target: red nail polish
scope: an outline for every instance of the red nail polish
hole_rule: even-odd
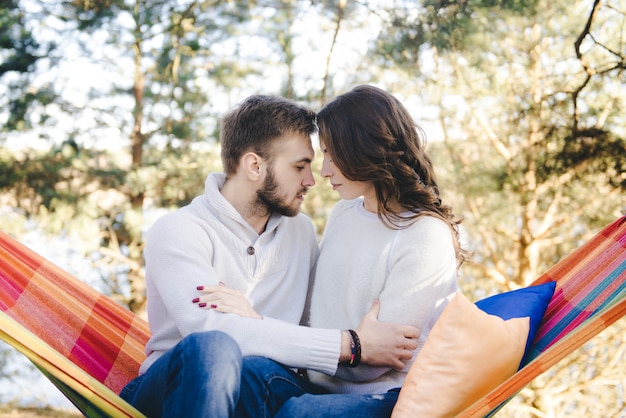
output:
[[[207,304],[205,303],[200,303],[197,305],[201,308],[206,307]]]
[[[199,298],[194,298],[192,301],[192,303],[196,303],[199,302]]]
[[[212,303],[211,308],[215,309],[216,307],[217,309],[217,305],[213,304]]]
[[[203,290],[204,288],[204,286],[200,285],[201,286],[197,286],[196,289],[199,290]]]

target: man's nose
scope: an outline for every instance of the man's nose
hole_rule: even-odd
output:
[[[315,185],[315,180],[312,171],[311,167],[309,166],[304,177],[302,184],[307,187],[311,187],[311,186]]]

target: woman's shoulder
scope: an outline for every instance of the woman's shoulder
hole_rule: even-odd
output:
[[[362,205],[363,199],[361,198],[357,198],[353,199],[348,199],[350,200],[343,199],[339,200],[335,205],[334,208],[339,209],[345,209],[355,207],[359,205]]]
[[[422,229],[443,230],[443,229],[448,230],[449,228],[449,223],[437,216],[427,213],[423,213],[415,219],[415,221],[412,226],[416,228]]]
[[[417,237],[421,240],[428,239],[433,239],[437,238],[442,239],[447,239],[452,237],[452,231],[449,223],[439,217],[427,214],[424,214],[417,217],[408,228],[403,229],[406,239],[412,239]]]
[[[356,215],[356,212],[359,212],[359,208],[363,206],[363,198],[354,198],[356,199],[345,200],[343,199],[338,201],[333,207],[329,215],[329,219],[345,216],[345,215],[352,216]]]
[[[454,254],[454,239],[452,229],[446,221],[431,215],[421,215],[408,227],[397,231],[397,235],[394,244],[394,252],[397,251],[399,256],[403,254],[418,255],[422,258],[433,259],[430,261],[441,260],[444,254]]]

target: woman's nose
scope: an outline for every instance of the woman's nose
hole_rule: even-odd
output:
[[[324,158],[323,160],[322,167],[320,173],[322,177],[330,177],[332,174],[331,164],[329,160],[330,159]]]

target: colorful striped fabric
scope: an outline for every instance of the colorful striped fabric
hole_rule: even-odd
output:
[[[86,416],[137,416],[141,414],[116,395],[126,383],[136,376],[139,366],[145,357],[144,348],[149,336],[148,323],[115,302],[43,258],[7,235],[0,232],[0,327],[1,337],[25,355],[39,367],[47,372],[48,376]],[[94,406],[100,403],[104,410],[99,412]],[[93,396],[105,397],[103,404],[99,398],[94,401]]]
[[[113,301],[54,265],[0,231],[0,311],[0,337],[25,355],[88,417],[142,416],[116,394],[135,376],[144,357],[144,346],[150,336],[147,323]],[[622,217],[605,228],[591,240],[546,272],[534,284],[557,281],[557,288],[531,350],[532,360],[513,376],[462,413],[463,417],[489,416],[494,414],[529,382],[614,322],[626,314],[626,217]]]
[[[461,417],[475,417],[492,416],[528,383],[613,323],[626,315],[626,217],[622,217],[609,225],[589,241],[551,268],[532,284],[539,284],[556,280],[557,287],[531,348],[529,362],[517,373],[462,413]]]

